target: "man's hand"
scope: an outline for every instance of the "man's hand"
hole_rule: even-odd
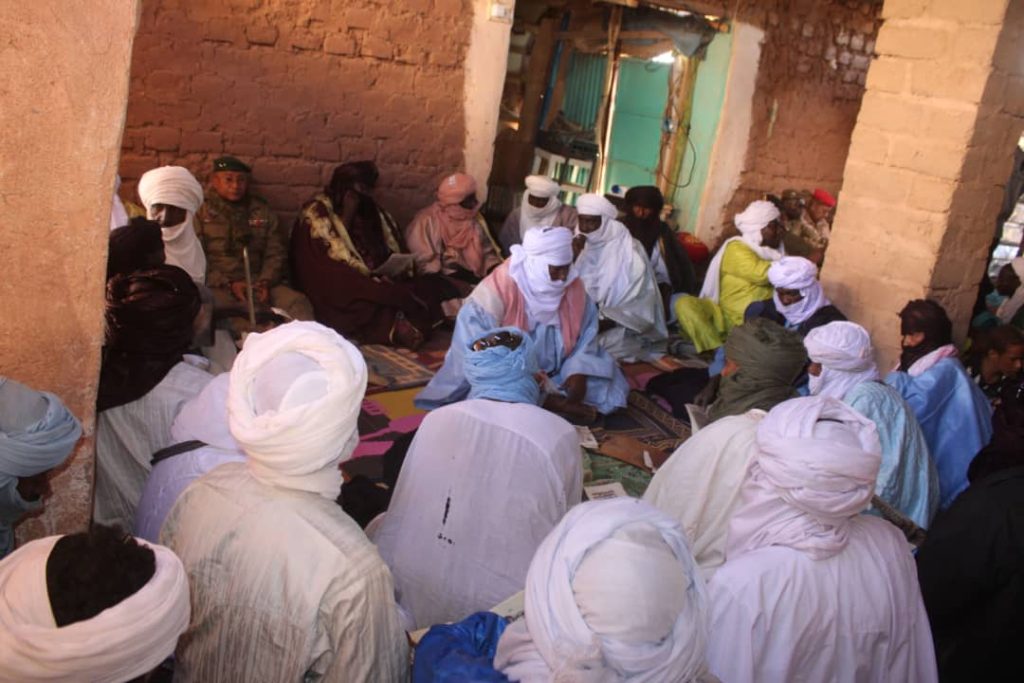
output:
[[[254,297],[257,303],[264,305],[270,304],[270,288],[268,280],[260,280],[254,284]]]
[[[247,289],[245,281],[234,281],[228,284],[232,295],[239,301],[245,303],[247,300]]]
[[[581,403],[586,394],[587,384],[587,376],[582,374],[571,375],[565,382],[564,387],[568,401]]]
[[[572,243],[573,261],[575,261],[585,246],[586,242],[586,235],[582,234],[574,236]]]

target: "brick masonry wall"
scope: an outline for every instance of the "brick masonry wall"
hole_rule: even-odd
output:
[[[232,153],[253,166],[256,191],[265,196],[289,227],[300,205],[324,186],[337,163],[374,158],[382,171],[377,195],[401,223],[431,200],[438,181],[464,164],[463,62],[469,42],[472,8],[469,0],[150,0],[145,3],[133,55],[129,103],[120,167],[123,197],[137,202],[136,181],[143,172],[162,164],[186,165],[204,183],[213,157]]]
[[[886,366],[899,354],[897,313],[910,298],[937,298],[952,316],[957,337],[962,340],[989,253],[1017,139],[1024,127],[1024,66],[1018,49],[1024,29],[1024,2],[1002,0],[887,0],[877,46],[878,59],[872,64],[846,167],[844,187],[823,278],[826,290],[843,311],[869,328]]]
[[[778,0],[773,3],[749,3],[737,13],[737,19],[764,28],[765,34],[752,109],[752,123],[746,158],[739,187],[723,213],[721,224],[731,226],[732,215],[767,192],[777,193],[786,188],[809,189],[820,186],[837,193],[842,185],[843,170],[879,28],[881,3],[874,0]]]

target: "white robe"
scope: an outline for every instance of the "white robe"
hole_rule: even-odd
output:
[[[132,530],[137,506],[151,469],[151,460],[154,453],[172,444],[171,426],[183,406],[197,395],[214,376],[190,362],[182,361],[175,365],[161,381],[143,397],[129,403],[102,411],[97,415],[96,458],[96,476],[93,521],[107,525],[119,525],[124,531]]]
[[[750,465],[757,453],[756,434],[758,426],[766,413],[755,409],[741,415],[722,418],[702,429],[680,445],[654,476],[642,498],[681,523],[691,546],[692,552],[705,580],[709,580],[725,560],[725,550],[730,520],[740,499],[740,492]]]
[[[229,431],[226,401],[229,374],[221,374],[213,379],[196,398],[183,406],[171,427],[171,439],[174,444],[195,440],[203,442],[204,446],[163,459],[154,466],[147,480],[137,508],[133,535],[158,544],[160,530],[164,520],[179,496],[191,482],[220,465],[229,462],[243,461],[246,457]]]
[[[908,681],[927,683],[938,679],[929,623],[921,596],[914,560],[902,534],[888,522],[864,514],[851,521],[847,547],[829,559],[815,560],[803,552],[782,546],[765,547],[733,557],[718,569],[708,586],[712,616],[708,652],[709,669],[719,678],[730,683],[789,681],[828,682]]]
[[[664,314],[664,308],[655,273],[642,245],[630,236],[627,240],[613,241],[598,252],[587,245],[575,263],[588,293],[598,306],[601,317],[617,323],[616,327],[601,333],[598,338],[599,344],[618,360],[630,362],[655,359],[664,355],[668,334]],[[625,243],[632,245],[632,255],[624,257],[614,251]],[[616,226],[626,229],[615,221],[604,229]]]
[[[244,463],[226,463],[192,483],[178,500],[164,524],[160,539],[180,557],[191,580],[192,620],[177,649],[175,681],[318,681],[322,683],[357,681],[402,681],[408,677],[408,647],[394,600],[391,575],[364,533],[334,502],[316,494],[273,486],[254,479]]]
[[[372,536],[394,576],[399,603],[407,614],[409,629],[461,619],[474,612],[485,610],[524,588],[528,566],[538,546],[569,508],[581,500],[582,473],[579,441],[575,429],[563,419],[536,406],[475,399],[444,406],[430,413],[422,423],[404,462],[388,512]]]

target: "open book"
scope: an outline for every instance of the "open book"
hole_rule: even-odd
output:
[[[409,273],[413,269],[415,262],[415,258],[412,254],[398,253],[392,253],[385,262],[372,271],[373,275],[385,277],[395,277]]]

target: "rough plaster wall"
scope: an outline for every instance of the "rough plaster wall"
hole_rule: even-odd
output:
[[[469,45],[465,62],[466,66],[464,96],[465,125],[466,130],[464,167],[467,173],[475,177],[480,188],[478,195],[483,201],[487,192],[487,186],[494,155],[494,147],[509,50],[512,23],[492,21],[488,13],[490,0],[473,0],[473,20]]]
[[[253,164],[256,188],[289,223],[299,206],[325,184],[337,163],[366,158],[376,159],[382,173],[379,189],[386,206],[402,222],[431,200],[437,184],[446,173],[463,167],[467,128],[463,112],[464,68],[473,17],[471,0],[147,0],[133,57],[131,89],[121,168],[125,183],[121,196],[135,200],[134,184],[141,173],[159,164],[177,163],[187,166],[204,181],[212,159],[227,152]]]
[[[703,237],[715,243],[727,226],[731,231],[731,215],[767,192],[777,193],[786,187],[805,188],[822,187],[837,193],[842,183],[843,170],[880,21],[877,15],[881,4],[875,0],[777,0],[773,2],[750,3],[734,15],[736,19],[764,28],[765,34],[754,96],[751,103],[752,120],[739,187],[716,219],[709,214]]]
[[[41,515],[25,521],[18,530],[21,539],[85,529],[91,508],[94,411],[103,328],[103,297],[110,204],[125,112],[131,47],[137,21],[136,0],[92,0],[88,2],[39,0],[0,3],[0,25],[6,29],[0,49],[0,249],[4,259],[4,273],[0,281],[0,307],[5,315],[0,331],[0,373],[60,396],[82,422],[86,435],[70,460],[51,481],[53,493]]]
[[[752,118],[752,106],[764,32],[759,28],[738,22],[734,24],[731,60],[716,140],[710,155],[709,167],[695,227],[696,236],[706,241],[713,242],[721,226],[720,218],[724,209],[739,187],[748,144]]]
[[[878,36],[878,60],[872,64],[845,171],[844,195],[838,211],[823,279],[827,292],[845,313],[870,329],[884,367],[890,365],[899,353],[897,313],[909,299],[929,296],[943,302],[953,319],[957,338],[963,337],[985,264],[1016,142],[1024,126],[1024,68],[1019,45],[1024,26],[1024,2],[1000,0],[977,0],[968,5],[946,0],[887,0],[884,9],[885,22]]]

